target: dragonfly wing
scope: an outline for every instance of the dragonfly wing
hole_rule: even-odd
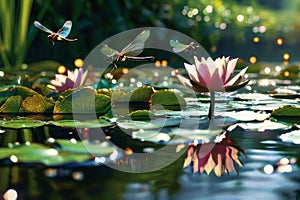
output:
[[[150,30],[148,29],[143,31],[130,43],[121,51],[121,55],[130,56],[136,56],[140,54],[143,50],[144,48],[144,44],[149,37],[150,35]]]
[[[172,50],[176,53],[181,52],[187,49],[189,45],[181,44],[183,43],[178,42],[178,40],[174,40],[172,38],[169,42],[170,46],[174,48]]]
[[[115,54],[119,54],[119,52],[118,51],[111,48],[107,45],[105,44],[103,44],[101,50],[102,53],[107,56],[114,56]]]
[[[58,35],[64,38],[68,36],[71,30],[72,25],[72,21],[66,21],[62,27],[62,28],[59,29],[57,33]]]
[[[55,33],[44,26],[39,22],[38,21],[34,21],[34,25],[39,29],[50,34],[51,34]]]

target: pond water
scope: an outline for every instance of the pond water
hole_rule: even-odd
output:
[[[186,98],[188,105],[184,112],[160,110],[155,113],[158,119],[148,122],[133,124],[125,120],[103,126],[101,130],[106,134],[98,134],[99,130],[92,127],[88,128],[81,127],[77,129],[70,125],[55,124],[44,119],[41,125],[33,125],[23,128],[4,126],[2,121],[0,139],[2,150],[10,145],[19,146],[10,142],[18,141],[28,146],[37,143],[41,143],[52,150],[57,150],[54,158],[42,160],[43,156],[48,157],[49,153],[40,155],[36,160],[26,154],[32,154],[41,150],[37,147],[32,152],[25,148],[22,152],[15,151],[17,156],[1,157],[0,175],[1,179],[0,183],[1,197],[5,198],[9,195],[17,195],[19,199],[150,199],[229,199],[300,199],[300,175],[299,171],[300,155],[299,137],[300,120],[296,118],[285,118],[280,120],[270,117],[271,111],[283,105],[299,105],[299,98],[294,94],[299,94],[299,87],[290,88],[290,83],[285,84],[278,80],[269,79],[261,84],[257,80],[238,93],[229,93],[225,102],[223,95],[217,96],[216,113],[216,122],[222,124],[223,130],[227,130],[225,138],[228,143],[222,144],[224,148],[231,147],[237,151],[238,159],[244,166],[237,166],[237,158],[230,157],[234,162],[234,168],[239,172],[222,173],[219,178],[214,170],[208,175],[204,172],[193,173],[195,161],[183,168],[187,155],[187,151],[190,143],[194,143],[195,148],[204,141],[214,138],[211,134],[200,132],[209,129],[211,121],[206,118],[208,107],[208,97],[204,95],[196,98]],[[140,168],[168,156],[162,152],[160,156],[154,159],[148,158],[137,161],[132,152],[146,152],[151,153],[167,145],[174,146],[173,153],[179,154],[178,158],[156,170],[140,173],[129,173],[127,168],[132,168],[132,172],[138,172]],[[66,141],[74,139],[78,141],[82,139],[92,142],[107,140],[121,148],[112,151],[92,153],[101,156],[86,159],[81,149],[78,155]],[[286,98],[278,97],[281,93],[275,95],[263,94],[278,88],[286,91],[293,89],[296,93],[290,94],[284,93]],[[127,172],[115,166],[126,165]],[[277,86],[271,85],[273,81],[277,82]],[[173,140],[174,136],[179,134],[179,138]],[[184,150],[178,150],[181,144]],[[119,152],[114,157],[112,152]],[[200,130],[195,132],[196,125]],[[185,125],[181,126],[183,118]],[[211,154],[216,149],[211,149]],[[1,119],[7,119],[6,115]]]

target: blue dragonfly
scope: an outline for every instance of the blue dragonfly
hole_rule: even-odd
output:
[[[66,21],[62,27],[56,32],[54,32],[50,30],[44,26],[39,22],[38,21],[34,21],[34,25],[39,29],[47,33],[49,33],[48,38],[49,41],[54,45],[56,40],[60,40],[59,41],[63,40],[72,42],[73,41],[77,41],[77,38],[72,39],[66,38],[69,34],[71,30],[72,25],[72,21]]]

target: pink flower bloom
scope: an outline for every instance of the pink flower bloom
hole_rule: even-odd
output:
[[[76,68],[74,72],[68,70],[67,72],[67,76],[65,75],[57,74],[55,75],[56,79],[55,80],[51,80],[51,84],[55,87],[58,92],[62,92],[67,90],[70,89],[76,88],[82,86],[85,80],[87,75],[87,71],[83,73],[83,69],[81,67],[79,70],[77,69]]]
[[[232,141],[228,138],[224,138],[221,142],[217,143],[212,142],[203,144],[195,145],[190,145],[184,164],[184,168],[188,166],[192,163],[193,169],[193,173],[203,173],[204,171],[209,174],[213,171],[219,177],[226,172],[228,173],[233,172],[237,172],[237,166],[243,166],[238,157],[239,152],[244,152],[240,148],[232,144]]]
[[[232,59],[228,57],[217,58],[215,61],[210,57],[206,59],[202,57],[200,62],[197,57],[194,57],[195,62],[196,63],[192,65],[185,63],[184,64],[187,71],[190,79],[188,79],[178,74],[177,73],[177,77],[182,84],[198,92],[210,92],[214,91],[218,92],[233,91],[238,89],[246,85],[250,81],[248,80],[241,81],[248,67],[245,68],[239,72],[236,76],[232,77],[233,72],[235,68],[238,58]]]

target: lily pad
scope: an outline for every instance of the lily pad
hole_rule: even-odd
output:
[[[130,98],[130,102],[149,102],[152,94],[154,93],[154,89],[152,87],[148,86],[142,86],[144,87],[140,87],[134,90]]]
[[[286,117],[300,117],[300,107],[293,106],[289,105],[285,105],[287,106],[284,106],[275,110],[271,113],[273,117],[274,116],[283,117],[283,116]]]
[[[157,106],[154,105],[161,105],[164,109],[173,110],[181,110],[187,106],[186,101],[182,97],[175,93],[171,91],[167,90],[163,90],[156,92],[152,95],[151,99],[151,103],[157,110]]]
[[[22,120],[0,120],[0,127],[7,128],[15,129],[30,128],[39,127],[45,125],[45,123],[41,121],[35,120],[26,120],[20,119]]]
[[[57,101],[54,108],[54,114],[67,113],[96,113],[103,114],[107,113],[110,109],[110,97],[107,96],[102,94],[95,94],[95,90],[91,88],[84,88],[77,90],[70,94],[61,101]]]
[[[284,142],[292,143],[296,144],[300,144],[300,130],[296,130],[280,135],[279,138]]]
[[[25,98],[22,103],[22,110],[25,112],[43,112],[41,113],[48,112],[52,112],[54,107],[54,101],[51,99],[49,99],[42,95],[38,94],[34,95],[35,96]]]
[[[1,112],[4,113],[14,113],[19,112],[21,105],[22,101],[22,97],[18,95],[19,96],[13,96],[9,97],[6,101],[0,108],[0,114]]]
[[[134,120],[139,120],[143,121],[144,120],[150,120],[154,118],[155,116],[151,111],[145,110],[139,110],[132,112],[130,115],[131,119]]]
[[[52,122],[50,123],[56,126],[64,127],[77,128],[90,128],[107,127],[112,125],[114,124],[106,120],[102,120],[84,121],[84,122],[72,120],[60,120],[58,121]]]
[[[241,123],[235,124],[246,130],[255,130],[261,132],[265,131],[266,130],[285,130],[290,128],[290,126],[286,124],[277,122],[273,122],[269,120],[265,120],[264,122],[252,123]]]
[[[70,154],[61,153],[55,149],[40,144],[36,144],[32,143],[34,144],[25,145],[21,145],[11,148],[1,148],[0,155],[0,159],[9,158],[13,162],[17,162],[28,163],[32,164],[35,163],[39,163],[43,164],[47,166],[55,166],[64,164],[72,162],[81,162],[89,160],[91,157],[90,155],[86,155]]]
[[[166,133],[161,132],[152,130],[141,131],[140,129],[140,131],[136,131],[132,132],[132,138],[135,139],[140,139],[142,141],[152,142],[156,143],[161,142],[167,142],[171,140],[171,137]]]
[[[116,147],[115,147],[111,145],[110,146],[108,142],[97,143],[93,143],[86,140],[82,141],[77,141],[73,139],[70,140],[58,139],[56,140],[55,140],[61,147],[61,151],[65,151],[70,153],[83,154],[91,155],[96,156],[103,156],[108,155],[112,153],[116,150]]]
[[[235,119],[239,121],[255,121],[255,120],[259,121],[263,121],[270,117],[270,114],[257,112],[251,111],[241,111],[239,112],[227,112],[224,114],[228,117],[234,118]]]

